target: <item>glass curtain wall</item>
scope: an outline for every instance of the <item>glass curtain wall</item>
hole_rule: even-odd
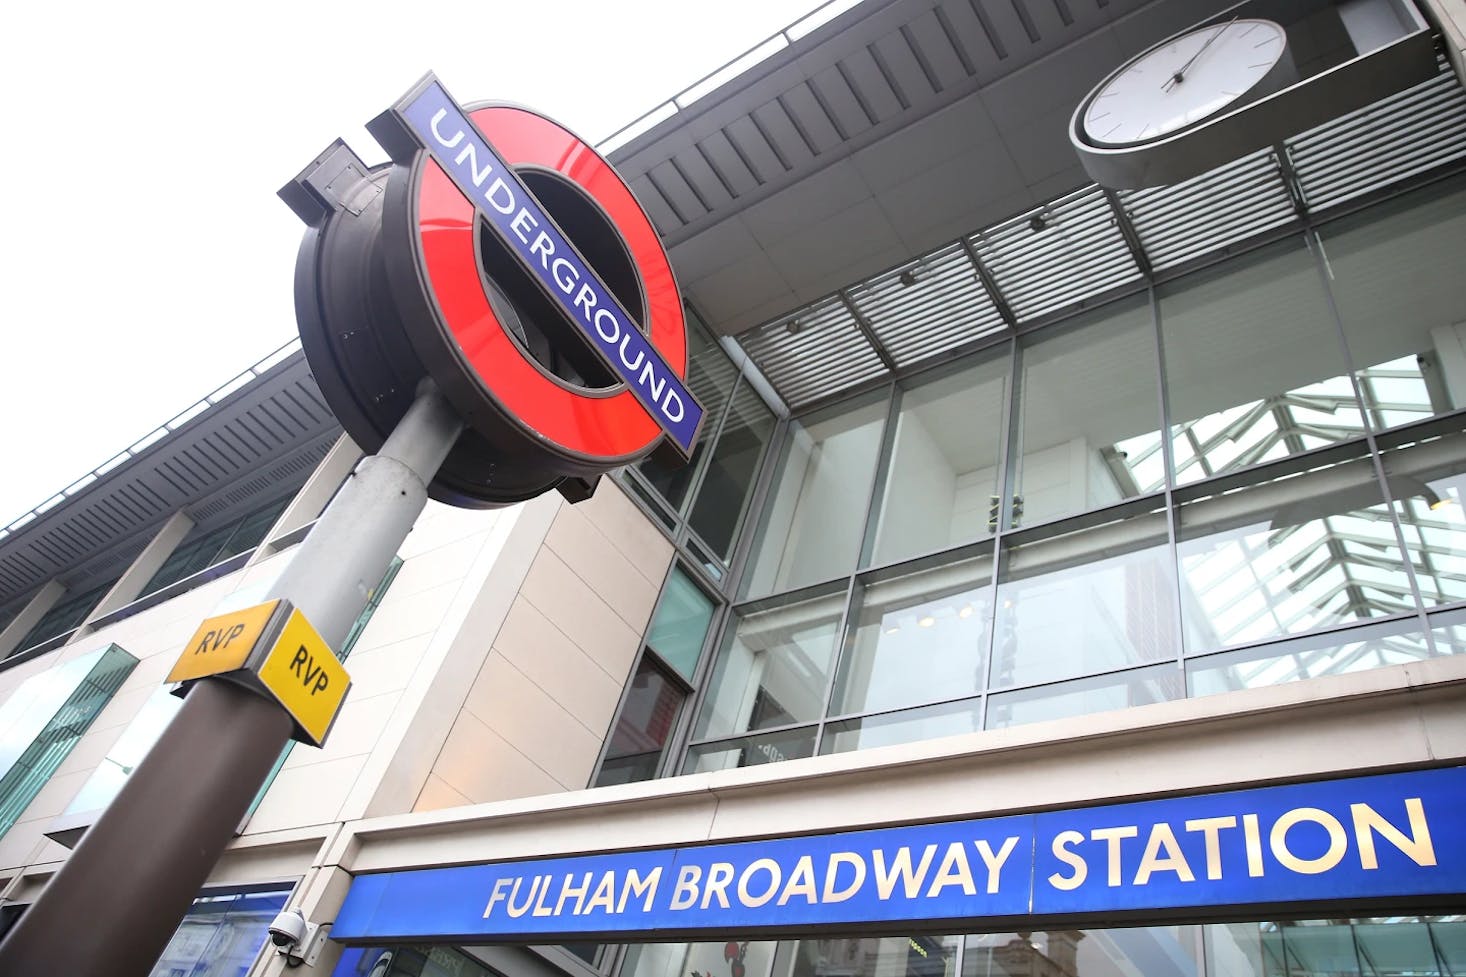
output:
[[[702,770],[889,744],[1413,661],[1466,648],[1466,408],[1466,277],[1448,267],[1466,236],[1466,189],[1411,195],[1158,285],[1150,290],[788,423],[757,522],[757,531],[698,711],[684,770]]]
[[[680,543],[684,543],[695,561],[716,581],[726,574],[751,501],[756,475],[777,423],[773,412],[693,311],[687,308],[689,343],[689,384],[705,411],[703,432],[688,464],[669,464],[652,455],[624,474],[624,484]]]
[[[620,977],[993,977],[1122,977],[1126,975],[1184,975],[1198,977],[1447,977],[1466,974],[1466,916],[1406,917],[1400,917],[999,932],[960,936],[860,936],[778,941],[722,941],[636,945],[628,949]]]

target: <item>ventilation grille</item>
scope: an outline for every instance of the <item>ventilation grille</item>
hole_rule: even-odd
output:
[[[885,364],[862,332],[842,297],[834,297],[794,315],[767,325],[743,340],[743,348],[789,404],[804,404],[852,387],[887,372]]]
[[[1101,189],[1093,186],[975,235],[973,242],[1018,321],[1036,319],[1142,276],[1121,233],[1114,213]]]
[[[1301,135],[1289,142],[1289,154],[1309,207],[1317,209],[1336,205],[1466,156],[1466,94],[1448,72],[1431,81]]]
[[[849,291],[850,299],[869,322],[878,325],[878,338],[898,366],[905,366],[1001,331],[1005,321],[981,282],[967,248],[959,242],[916,262],[871,280]]]

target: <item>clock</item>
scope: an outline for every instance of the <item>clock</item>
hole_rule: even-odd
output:
[[[1271,84],[1287,51],[1287,34],[1280,25],[1270,20],[1234,18],[1223,23],[1198,28],[1172,38],[1134,58],[1105,80],[1094,92],[1083,110],[1080,123],[1082,136],[1097,146],[1125,146],[1173,134],[1275,86]]]
[[[1434,32],[1410,5],[1394,3],[1400,30],[1387,37],[1355,35],[1344,4],[1327,2],[1304,4],[1296,0],[1244,0],[1230,9],[1146,49],[1112,71],[1080,103],[1070,119],[1069,138],[1089,177],[1108,189],[1133,189],[1171,184],[1193,177],[1244,155],[1277,145],[1290,137],[1437,76]],[[1338,34],[1348,36],[1354,52],[1329,65],[1312,58],[1309,75],[1300,78],[1289,49],[1288,30],[1310,30],[1332,16]]]

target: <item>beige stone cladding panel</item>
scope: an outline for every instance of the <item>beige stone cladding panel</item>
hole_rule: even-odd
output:
[[[633,666],[672,557],[672,545],[612,481],[603,479],[593,499],[574,506],[561,502],[471,688],[414,809],[425,810],[581,789],[587,785]]]
[[[431,716],[441,710],[458,711],[451,698],[456,684],[459,701],[469,680],[453,674],[478,665],[482,651],[469,667],[461,662],[466,650],[456,646],[461,635],[475,630],[491,597],[509,544],[520,531],[524,507],[493,511],[463,510],[430,502],[399,551],[404,562],[346,663],[353,685],[323,748],[295,744],[263,801],[246,826],[246,836],[341,821],[374,810],[380,813],[410,808],[428,772],[412,775],[413,751],[402,744],[414,725],[431,725]],[[443,734],[428,747],[435,756]]]

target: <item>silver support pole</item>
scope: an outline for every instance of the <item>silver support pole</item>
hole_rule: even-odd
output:
[[[0,973],[10,977],[48,977],[59,974],[147,977],[212,870],[294,728],[290,717],[274,702],[224,679],[206,678],[194,683],[176,716],[106,810],[0,946]],[[338,648],[427,501],[427,487],[463,426],[437,391],[425,382],[416,400],[376,456],[365,458],[345,483],[270,592],[298,606],[332,648]]]

